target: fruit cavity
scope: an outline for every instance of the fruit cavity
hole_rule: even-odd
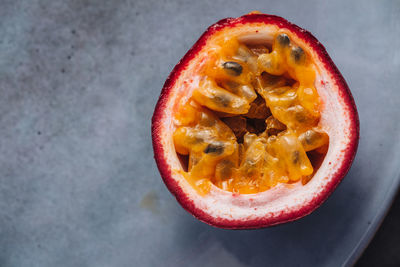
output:
[[[241,194],[258,193],[269,189],[280,183],[309,182],[318,165],[310,160],[317,154],[322,159],[327,151],[329,136],[318,127],[320,116],[320,99],[314,85],[316,74],[316,69],[311,59],[303,49],[292,41],[289,35],[283,32],[279,32],[274,36],[272,44],[248,44],[241,42],[234,36],[226,38],[213,48],[213,53],[200,72],[200,82],[187,102],[181,103],[175,115],[175,128],[173,136],[176,151],[181,158],[186,157],[182,162],[185,177],[201,194],[206,194],[212,184],[224,190]],[[307,153],[314,153],[311,158]]]

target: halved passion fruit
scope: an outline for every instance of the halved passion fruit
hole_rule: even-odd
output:
[[[322,203],[340,182],[348,170],[355,155],[359,134],[358,116],[353,99],[345,81],[321,44],[308,32],[277,16],[253,13],[234,19],[224,19],[210,27],[176,66],[165,83],[153,116],[152,133],[155,158],[162,177],[167,186],[183,207],[199,219],[214,226],[233,229],[264,227],[294,220],[309,214]]]

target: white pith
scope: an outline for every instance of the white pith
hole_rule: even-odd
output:
[[[251,220],[267,216],[281,216],[282,212],[287,213],[306,205],[322,192],[326,185],[332,180],[340,165],[339,159],[342,157],[350,139],[350,122],[347,115],[349,111],[342,99],[334,80],[325,69],[317,67],[323,65],[317,53],[310,48],[292,32],[286,31],[293,42],[302,47],[313,60],[317,69],[317,75],[315,86],[322,101],[320,126],[329,136],[329,149],[322,164],[311,180],[304,186],[300,182],[293,184],[279,184],[271,189],[255,194],[234,194],[212,185],[209,193],[201,196],[189,183],[181,173],[182,167],[175,151],[172,135],[174,131],[173,113],[172,109],[176,102],[190,97],[193,90],[197,86],[199,78],[196,73],[201,66],[207,59],[208,52],[216,38],[223,38],[225,32],[221,32],[211,37],[203,48],[182,72],[175,84],[167,100],[166,107],[163,111],[159,133],[162,139],[162,143],[165,158],[172,171],[172,179],[176,180],[182,190],[193,202],[195,206],[213,217],[231,220]],[[256,23],[237,26],[224,30],[233,36],[256,42],[268,40],[278,31],[278,27]]]

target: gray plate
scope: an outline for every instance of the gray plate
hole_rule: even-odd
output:
[[[398,78],[400,66],[400,5],[398,1],[294,1],[259,1],[252,3],[245,1],[104,1],[26,1],[2,0],[0,7],[0,266],[300,266],[334,266],[350,264],[356,260],[379,225],[399,185],[400,131],[400,95]],[[311,215],[296,222],[262,230],[234,231],[216,229],[198,221],[180,207],[163,184],[153,159],[150,130],[152,112],[164,81],[173,67],[207,27],[221,18],[241,15],[255,9],[282,16],[311,31],[324,44],[349,84],[358,107],[361,123],[361,138],[358,154],[349,174],[325,204]]]

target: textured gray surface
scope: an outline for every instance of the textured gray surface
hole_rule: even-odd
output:
[[[337,266],[355,258],[375,229],[399,184],[399,98],[398,78],[400,63],[400,4],[396,1],[297,1],[145,1],[25,1],[1,0],[0,5],[0,266],[305,266]],[[153,109],[164,81],[173,67],[209,25],[224,17],[241,15],[255,9],[282,16],[311,31],[324,44],[349,84],[359,109],[361,124],[361,137],[359,151],[350,173],[331,197],[320,209],[300,221],[268,229],[252,231],[231,231],[212,228],[194,219],[177,204],[162,182],[153,159],[150,132],[150,121]]]

